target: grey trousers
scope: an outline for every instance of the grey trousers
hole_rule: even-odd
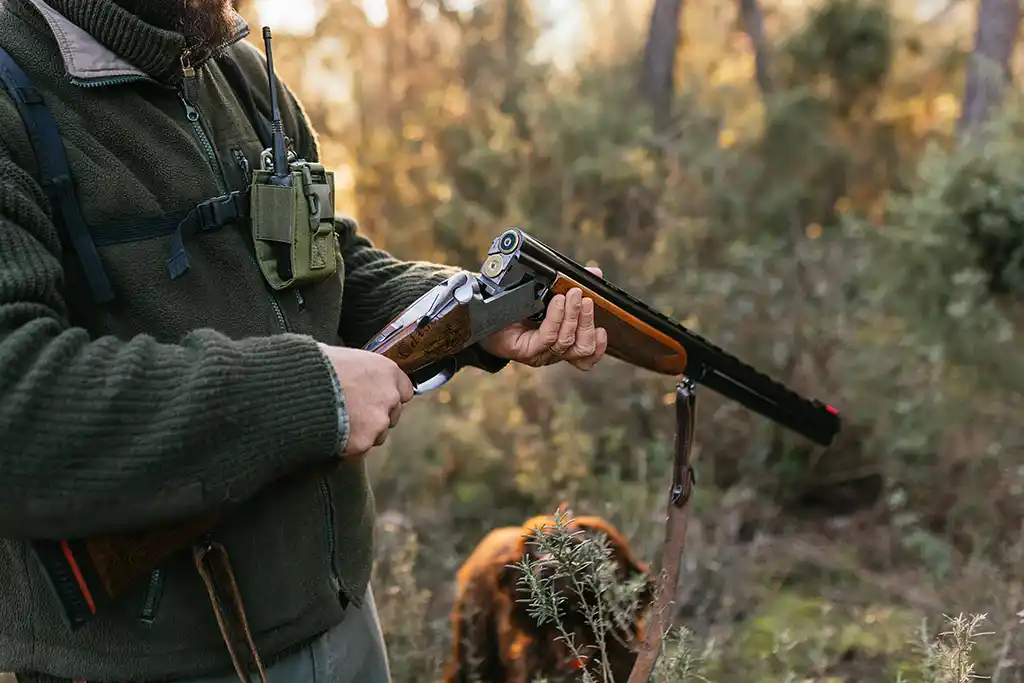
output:
[[[268,683],[391,683],[390,674],[385,645],[372,591],[368,586],[363,606],[360,610],[350,604],[346,611],[346,616],[342,623],[322,635],[300,650],[277,662],[266,670]],[[222,677],[195,679],[183,683],[238,683],[238,676],[233,673]],[[258,675],[252,674],[251,681],[258,683]]]

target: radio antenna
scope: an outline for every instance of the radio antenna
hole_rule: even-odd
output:
[[[274,172],[270,180],[271,184],[278,185],[291,185],[291,176],[288,171],[283,126],[278,102],[277,87],[277,80],[274,67],[271,44],[272,37],[270,27],[264,26],[262,30],[268,67],[268,76],[271,106],[272,124],[272,148]]]

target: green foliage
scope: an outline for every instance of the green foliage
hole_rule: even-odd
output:
[[[823,676],[840,665],[849,652],[856,652],[861,658],[888,657],[906,652],[908,639],[919,624],[913,611],[882,605],[867,605],[852,610],[823,598],[786,591],[770,602],[742,628],[723,668],[736,674],[743,670],[750,671],[753,680],[782,680],[794,673]]]
[[[625,583],[616,579],[616,564],[607,541],[576,543],[573,538],[577,533],[570,530],[571,516],[556,510],[554,514],[555,526],[536,536],[537,553],[551,555],[544,562],[554,566],[554,571],[542,575],[538,570],[538,561],[525,555],[517,566],[522,572],[519,589],[524,593],[529,614],[541,625],[552,622],[574,657],[583,656],[573,636],[563,625],[565,603],[570,600],[582,607],[584,619],[596,636],[598,652],[590,658],[598,662],[601,683],[616,683],[607,663],[607,645],[629,621],[636,610],[639,593],[643,588],[642,576]],[[690,633],[683,629],[671,629],[665,636],[665,656],[659,660],[657,668],[652,677],[656,683],[707,680],[695,670],[701,662],[692,651]],[[584,670],[580,677],[581,683],[598,683],[590,670]],[[561,588],[569,585],[568,592]]]
[[[936,182],[944,190],[942,199],[948,212],[944,226],[955,238],[978,244],[982,259],[1002,290],[1024,295],[1024,177],[1024,162],[1021,158],[1021,133],[1024,126],[1020,104],[1018,100],[995,118],[983,133],[950,159],[945,176]],[[1007,324],[1002,322],[1003,336],[1009,335]],[[973,279],[978,279],[978,273],[973,273]],[[958,308],[952,315],[958,315]]]
[[[934,635],[912,610],[879,604],[852,607],[819,597],[784,590],[749,619],[723,648],[710,641],[702,645],[691,630],[681,627],[666,632],[652,680],[658,683],[742,681],[749,683],[813,681],[863,680],[854,673],[844,674],[842,668],[852,653],[861,658],[889,658],[891,663],[877,679],[900,683],[966,683],[977,678],[977,641],[992,634],[979,629],[987,615],[944,617],[947,628]],[[555,525],[536,537],[538,553],[551,555],[543,561],[551,571],[540,573],[539,561],[525,555],[517,565],[522,573],[518,586],[528,610],[540,625],[551,624],[574,657],[589,654],[592,660],[604,662],[605,644],[634,609],[639,583],[620,583],[615,577],[610,549],[602,541],[575,543],[569,515],[555,511]],[[421,619],[423,603],[429,596],[408,578],[416,558],[416,539],[392,520],[384,520],[379,530],[389,550],[397,542],[402,549],[389,557],[385,575],[377,574],[377,581],[394,587],[378,597],[387,632],[395,681],[420,680],[424,669],[440,670],[435,655],[436,630]],[[570,599],[582,605],[586,621],[598,636],[599,653],[582,652],[575,633],[564,626],[566,604]],[[585,670],[579,674],[579,683],[619,683],[605,667],[598,666],[597,677]],[[405,618],[387,619],[402,613]]]
[[[786,46],[785,52],[791,63],[790,83],[807,83],[819,77],[828,77],[841,94],[837,97],[844,102],[869,89],[881,87],[889,71],[894,52],[891,17],[885,3],[872,0],[837,0],[820,4],[813,9],[807,24]]]

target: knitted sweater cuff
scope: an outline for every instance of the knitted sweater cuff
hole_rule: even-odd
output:
[[[344,392],[337,374],[332,363],[325,353],[321,350],[323,360],[327,368],[332,382],[332,386],[336,405],[338,425],[337,428],[337,445],[336,452],[340,454],[347,448],[349,433],[349,418],[346,407]]]

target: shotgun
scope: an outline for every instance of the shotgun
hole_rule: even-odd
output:
[[[416,393],[421,395],[447,383],[459,369],[455,354],[515,322],[539,325],[551,298],[577,287],[594,300],[596,325],[607,330],[609,356],[659,374],[677,376],[682,374],[718,393],[820,445],[829,446],[841,427],[838,410],[817,400],[806,398],[719,348],[525,232],[512,227],[493,240],[479,273],[459,271],[431,289],[398,315],[362,348],[390,358],[412,378]],[[82,626],[108,602],[215,527],[222,517],[215,516],[137,533],[69,540],[36,540],[31,544],[72,630]]]
[[[689,378],[820,445],[829,446],[841,427],[837,409],[814,399],[806,398],[719,348],[539,240],[518,229],[508,229],[493,241],[479,275],[461,271],[417,300],[364,347],[393,359],[414,381],[418,392],[429,391],[447,382],[459,370],[453,354],[516,322],[527,321],[538,325],[551,298],[577,287],[595,303],[595,325],[606,328],[608,339],[607,354],[632,365],[661,374],[679,376],[685,371]]]

